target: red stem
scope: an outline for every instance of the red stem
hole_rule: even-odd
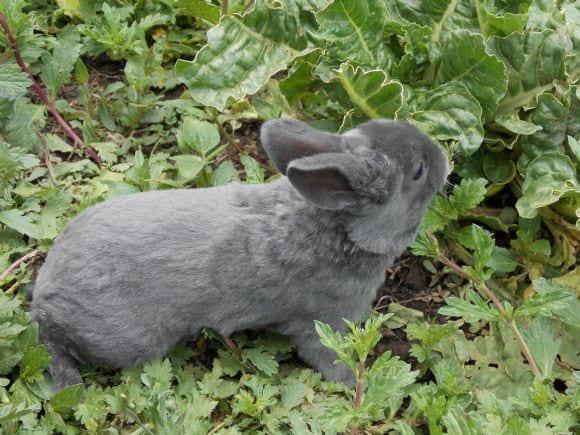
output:
[[[41,251],[37,249],[25,255],[14,262],[0,275],[0,282],[1,282],[6,278],[17,268],[23,263],[35,257],[41,253]]]
[[[31,81],[33,90],[48,109],[51,114],[68,137],[71,138],[75,146],[84,147],[84,143],[64,118],[60,114],[52,102],[44,89],[30,72],[22,57],[15,39],[11,31],[7,21],[4,15],[0,12],[0,24],[6,36],[8,43],[14,54],[16,61],[24,73],[28,76]],[[92,147],[88,146],[86,151],[97,164],[100,167],[102,163],[96,152]]]

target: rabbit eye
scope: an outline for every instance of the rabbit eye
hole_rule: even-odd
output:
[[[426,162],[422,161],[418,169],[413,178],[414,182],[415,181],[419,180],[422,176],[425,170],[425,163]]]

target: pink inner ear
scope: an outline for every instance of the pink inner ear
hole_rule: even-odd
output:
[[[321,188],[330,192],[352,192],[353,190],[347,179],[337,171],[332,169],[323,169],[317,171],[304,173],[302,176],[310,183],[313,185],[317,185]]]

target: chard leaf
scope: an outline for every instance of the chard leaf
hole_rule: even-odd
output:
[[[17,64],[13,63],[0,63],[0,99],[6,99],[13,100],[22,97],[26,94],[27,90],[31,83],[30,79],[23,73]]]
[[[400,107],[402,103],[402,85],[396,81],[389,81],[385,72],[381,70],[364,71],[360,66],[355,68],[351,63],[344,63],[337,72],[337,77],[340,83],[354,104],[359,107],[361,111],[371,118],[393,118],[396,112]]]
[[[257,0],[253,11],[245,16],[231,15],[223,17],[219,24],[208,32],[207,37],[208,43],[197,54],[193,61],[178,60],[175,67],[176,75],[179,80],[187,85],[193,98],[202,104],[222,110],[226,107],[228,99],[238,100],[246,95],[256,93],[274,73],[285,68],[289,61],[312,50],[308,48],[305,33],[299,21],[297,8],[270,9],[264,0]]]
[[[537,95],[551,88],[554,80],[563,79],[565,74],[564,65],[564,58],[570,51],[570,41],[560,32],[555,32],[551,30],[545,30],[541,32],[527,31],[520,33],[514,33],[506,37],[492,37],[487,41],[488,49],[500,59],[505,66],[509,81],[506,97],[501,101],[499,109],[500,114],[508,114],[521,107],[527,108],[534,102]]]
[[[316,15],[320,26],[320,36],[325,40],[330,42],[329,48],[330,56],[342,61],[349,60],[361,62],[371,67],[383,65],[386,50],[382,42],[386,12],[384,0],[336,0],[325,9]]]
[[[449,140],[456,140],[459,151],[470,155],[478,149],[483,140],[483,128],[481,120],[482,108],[478,102],[464,85],[458,82],[451,82],[437,87],[418,97],[414,102],[415,111],[412,116],[414,123],[423,131],[430,136],[442,141]]]
[[[525,178],[522,188],[522,197],[516,202],[516,207],[521,216],[527,218],[532,218],[536,216],[539,208],[547,206],[556,202],[564,195],[580,196],[580,183],[577,176],[575,167],[569,157],[563,154],[553,152],[549,152],[538,156],[531,162],[526,171]]]
[[[520,136],[516,144],[522,151],[517,163],[518,169],[520,173],[525,174],[528,164],[537,157],[549,152],[555,152],[564,154],[565,150],[563,144],[566,138],[566,133],[567,124],[561,121],[569,116],[569,106],[567,101],[561,102],[553,93],[544,93],[537,98],[537,107],[526,115],[526,120],[534,124],[542,127],[542,129],[532,134],[524,136]]]
[[[387,14],[388,18],[400,23],[416,23],[424,26],[428,26],[433,29],[432,40],[436,42],[443,39],[442,37],[445,32],[457,29],[468,29],[475,32],[479,30],[476,11],[472,0],[429,0],[421,2],[411,2],[404,0],[387,1]]]
[[[495,0],[475,0],[480,25],[485,35],[507,35],[514,32],[518,32],[523,30],[528,20],[527,8],[530,6],[525,3],[523,14],[518,8],[519,4],[514,1],[514,11],[501,10],[496,4]]]
[[[474,34],[466,30],[457,30],[450,33],[449,37],[443,42],[441,56],[442,60],[436,76],[436,85],[454,81],[464,84],[471,93],[480,103],[483,113],[483,119],[487,120],[495,113],[499,101],[504,97],[508,82],[504,64],[497,58],[487,53],[482,35]]]

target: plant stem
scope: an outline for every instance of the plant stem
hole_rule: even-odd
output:
[[[362,403],[362,395],[364,390],[365,382],[364,380],[365,376],[365,360],[360,360],[357,375],[357,380],[355,390],[354,408],[359,408]],[[358,427],[355,425],[351,428],[350,435],[356,435],[358,432]]]
[[[221,5],[221,14],[222,16],[227,15],[229,7],[229,0],[222,0]]]
[[[33,90],[43,103],[65,133],[73,142],[74,146],[84,147],[84,143],[75,132],[70,125],[60,114],[41,85],[30,72],[20,53],[18,46],[7,21],[4,15],[0,12],[0,24],[6,36],[8,43],[14,54],[14,56],[23,73],[25,73],[31,81]],[[96,152],[92,147],[88,146],[85,150],[100,168],[102,163]]]
[[[456,273],[466,279],[474,283],[476,287],[483,291],[490,301],[491,300],[498,310],[504,317],[505,319],[509,319],[509,316],[501,302],[489,287],[482,281],[477,278],[472,276],[451,260],[442,255],[438,259]],[[536,377],[541,377],[541,373],[532,355],[522,334],[514,320],[510,320],[509,323],[510,327],[514,333],[520,345],[520,349],[527,361]]]
[[[0,276],[0,282],[1,282],[6,278],[17,268],[23,263],[39,255],[42,252],[38,249],[36,249],[20,258],[11,264]]]

